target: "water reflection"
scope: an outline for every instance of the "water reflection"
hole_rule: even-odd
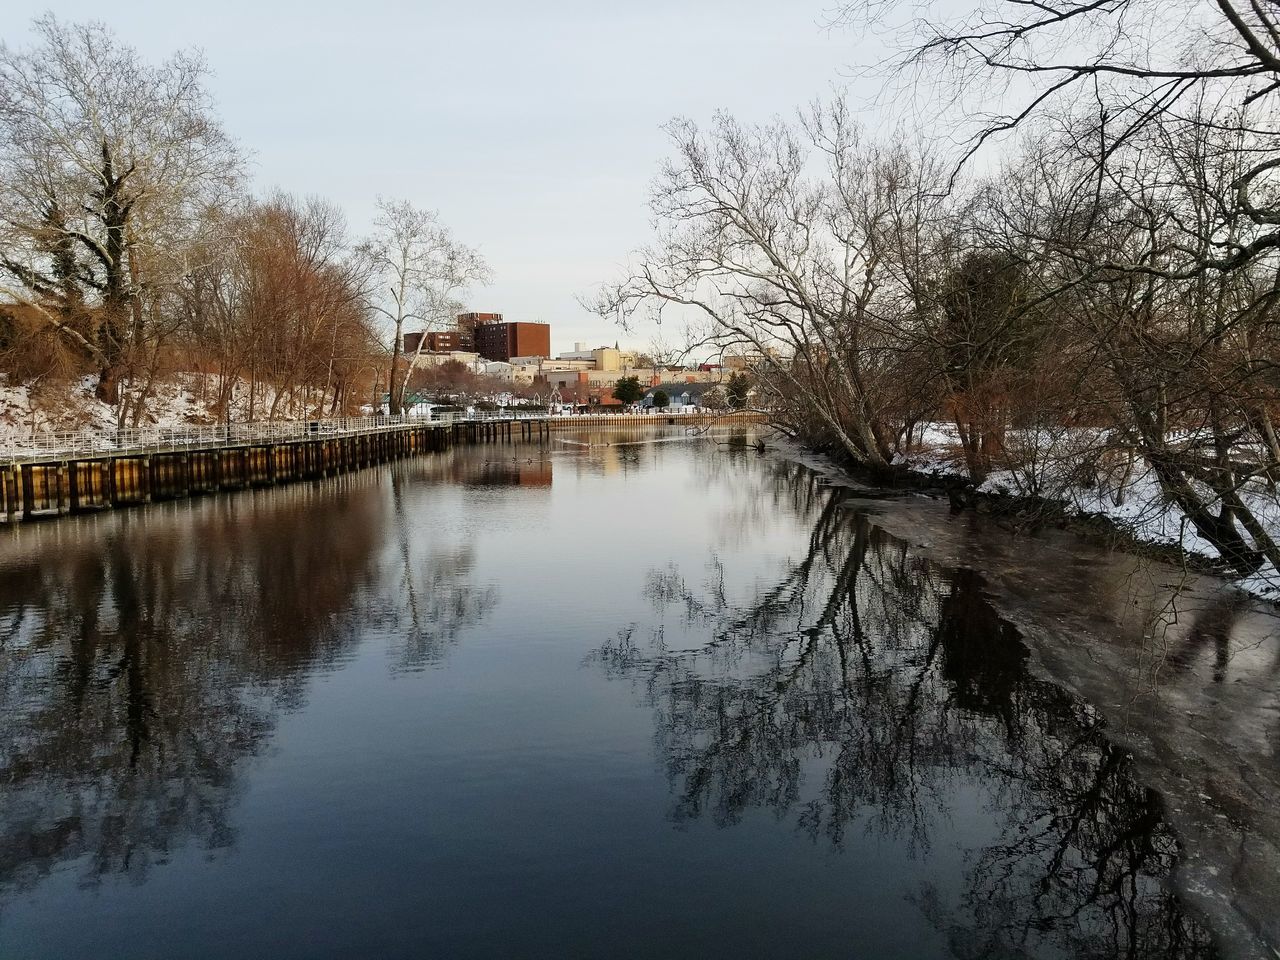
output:
[[[681,563],[653,569],[645,587],[656,613],[654,624],[631,624],[592,657],[609,674],[632,681],[653,710],[658,751],[674,793],[671,816],[677,823],[704,816],[731,827],[754,809],[770,809],[820,844],[842,850],[852,836],[896,837],[927,861],[941,842],[965,848],[962,884],[944,873],[919,888],[914,901],[960,957],[1046,956],[1200,957],[1214,954],[1206,932],[1187,916],[1166,883],[1179,851],[1154,795],[1134,782],[1127,757],[1104,739],[1096,711],[1077,698],[1028,674],[1024,644],[988,601],[979,574],[937,570],[803,470],[779,463],[755,475],[813,525],[805,551],[744,597],[735,597],[719,557],[713,555],[698,583],[691,583]]]
[[[1232,639],[1237,626],[1250,605],[1247,595],[1233,591],[1221,591],[1202,607],[1193,612],[1191,625],[1185,636],[1169,652],[1168,665],[1175,674],[1184,674],[1191,670],[1204,652],[1211,652],[1214,682],[1221,683],[1226,679],[1232,653]]]
[[[369,626],[380,627],[388,639],[392,670],[418,670],[440,659],[464,629],[479,622],[497,601],[496,587],[473,584],[474,553],[464,545],[414,536],[404,505],[403,477],[389,476],[387,489],[368,473],[327,485],[299,486],[36,528],[13,534],[0,562],[0,699],[6,724],[0,752],[0,894],[32,887],[61,863],[74,863],[82,883],[92,885],[114,873],[140,880],[185,843],[216,851],[232,846],[237,835],[230,811],[240,788],[241,762],[267,745],[283,711],[300,709],[315,675],[349,659]]]
[[[640,444],[631,436],[535,446],[488,444],[325,482],[15,529],[0,554],[0,778],[0,953],[28,955],[508,956],[514,943],[536,956],[846,956],[859,950],[883,956],[1212,956],[1214,947],[1166,882],[1189,869],[1160,808],[1086,702],[1030,674],[1022,634],[1032,638],[1040,672],[1047,647],[1023,612],[1033,604],[1070,640],[1082,635],[1067,609],[1089,594],[1091,618],[1117,624],[1115,650],[1151,632],[1149,613],[1170,610],[1156,586],[1139,596],[1095,555],[1001,566],[998,549],[1030,554],[1034,540],[978,537],[925,501],[856,503],[799,468],[761,457],[737,437],[708,443],[674,433]],[[1243,648],[1254,617],[1225,600],[1179,610],[1159,672],[1179,714],[1203,687],[1239,700],[1274,676],[1273,647]],[[1152,777],[1152,755],[1205,792],[1217,787],[1158,745],[1135,751],[1190,846],[1178,793]],[[930,561],[904,537],[981,559],[981,575]],[[1071,649],[1071,674],[1124,662],[1093,642],[1087,664]],[[1267,832],[1248,825],[1251,858]],[[945,519],[930,528],[917,514],[931,507]],[[1085,694],[1110,710],[1126,697]],[[1200,886],[1226,903],[1223,884]]]
[[[503,446],[494,448],[459,449],[427,461],[419,461],[410,468],[415,479],[477,488],[494,487],[522,487],[534,490],[548,490],[552,486],[554,461],[544,453],[528,447],[519,448],[519,454],[509,452],[514,448]],[[402,476],[407,475],[409,471],[402,466],[396,473]]]

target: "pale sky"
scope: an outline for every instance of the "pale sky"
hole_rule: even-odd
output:
[[[101,19],[147,58],[157,60],[182,47],[200,47],[215,73],[211,85],[225,126],[253,158],[255,189],[321,195],[344,207],[353,236],[366,232],[379,193],[438,210],[460,239],[483,251],[495,273],[494,283],[469,295],[472,309],[551,323],[554,351],[570,349],[573,342],[647,344],[648,330],[628,336],[582,309],[574,299],[617,273],[627,254],[649,239],[648,182],[669,150],[659,125],[679,114],[705,123],[721,107],[748,121],[764,121],[849,84],[849,68],[884,54],[849,31],[828,32],[822,24],[833,0],[683,0],[412,3],[384,1],[288,3],[234,0],[205,4],[61,1],[53,11],[65,20]],[[49,4],[8,0],[0,36],[12,46],[30,43],[29,22]],[[853,88],[859,99],[873,90]]]

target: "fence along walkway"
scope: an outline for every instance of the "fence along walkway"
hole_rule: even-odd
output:
[[[0,451],[0,517],[9,522],[185,497],[194,494],[320,478],[398,458],[447,449],[456,442],[475,443],[543,439],[554,429],[577,429],[586,426],[636,426],[662,422],[712,422],[720,415],[590,415],[566,417],[492,411],[462,417],[448,413],[434,418],[389,416],[193,427],[182,430],[145,429],[48,434],[15,443]]]
[[[295,442],[323,437],[340,437],[402,429],[409,425],[452,423],[453,418],[446,415],[435,419],[381,416],[301,421],[281,421],[190,426],[175,430],[150,427],[106,431],[86,430],[67,432],[48,432],[13,441],[0,450],[0,462],[38,461],[64,457],[149,453],[261,444]]]

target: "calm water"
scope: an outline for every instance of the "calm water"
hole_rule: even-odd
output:
[[[1086,702],[1030,676],[1021,639],[992,609],[979,576],[935,567],[801,468],[757,455],[744,445],[682,440],[608,445],[471,448],[319,484],[233,495],[19,529],[0,541],[0,958],[632,957],[1197,957],[1214,955],[1209,934],[1189,916],[1168,881],[1179,851],[1156,796],[1141,784]]]

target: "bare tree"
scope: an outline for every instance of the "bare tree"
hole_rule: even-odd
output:
[[[218,370],[218,392],[213,405],[228,420],[232,417],[235,387],[247,384],[247,400],[238,412],[244,418],[315,415],[338,409],[349,384],[374,361],[377,337],[365,300],[365,261],[351,255],[346,244],[345,219],[339,207],[317,198],[300,199],[278,192],[232,216],[219,217],[222,240],[183,281],[172,313],[181,317],[183,337],[192,367]]]
[[[604,288],[593,305],[602,317],[628,320],[653,304],[691,310],[705,318],[704,342],[759,358],[763,384],[802,420],[815,422],[844,455],[872,470],[890,470],[898,421],[904,415],[899,401],[903,356],[900,339],[890,336],[912,322],[914,294],[886,265],[902,235],[902,220],[923,216],[935,168],[900,145],[884,148],[866,143],[843,103],[838,102],[806,111],[797,125],[778,122],[751,128],[720,114],[707,136],[686,120],[668,125],[677,156],[662,168],[651,203],[660,225],[658,245],[640,252],[635,270],[621,281]]]
[[[211,100],[203,84],[208,69],[199,55],[185,51],[156,66],[145,62],[99,23],[65,25],[49,14],[34,22],[40,45],[23,51],[0,44],[0,270],[7,279],[0,291],[32,307],[99,368],[97,396],[110,403],[118,402],[121,382],[148,321],[147,295],[173,282],[189,269],[189,255],[207,223],[202,213],[236,188],[241,174],[238,153],[213,116]]]
[[[425,329],[437,325],[462,308],[458,297],[471,283],[486,282],[491,274],[481,254],[457,241],[435,211],[420,210],[407,201],[379,198],[373,235],[360,247],[372,270],[370,306],[393,326],[389,380],[389,412],[400,414],[414,360],[402,365],[405,323],[416,320]],[[425,337],[419,337],[414,359],[421,353]]]
[[[1240,177],[1252,167],[1258,147],[1249,114],[1218,98],[1188,96],[1182,116],[1167,115],[1121,137],[1110,120],[1064,117],[1057,131],[1034,144],[1009,178],[1001,223],[992,224],[990,234],[1004,232],[1032,266],[1024,273],[1037,286],[1032,299],[1046,305],[1070,347],[1055,354],[1058,366],[1074,385],[1087,423],[1108,428],[1096,436],[1100,448],[1140,458],[1158,484],[1165,501],[1176,508],[1195,532],[1242,572],[1253,572],[1265,560],[1280,570],[1280,553],[1261,516],[1273,509],[1276,462],[1272,413],[1275,400],[1277,258],[1262,250],[1228,270],[1208,267],[1224,244],[1235,244],[1255,227],[1237,201]]]

